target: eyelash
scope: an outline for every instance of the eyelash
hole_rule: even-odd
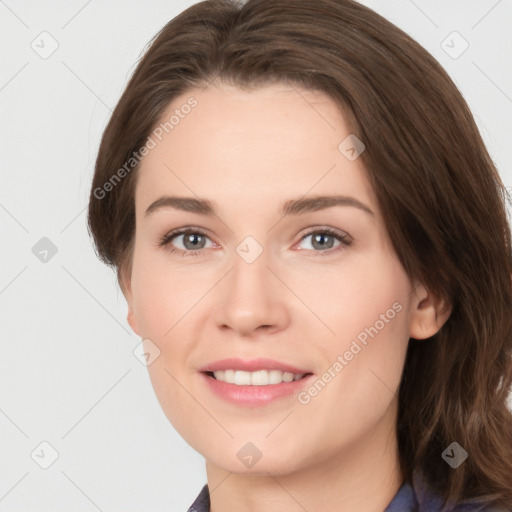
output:
[[[343,248],[351,245],[352,241],[350,237],[335,229],[327,227],[323,228],[318,228],[305,233],[300,240],[301,241],[305,238],[314,234],[326,234],[331,236],[341,242],[339,246],[331,249],[320,251],[316,251],[312,249],[306,251],[312,251],[321,255],[329,255],[334,253]],[[158,244],[158,246],[164,247],[169,245],[173,239],[181,235],[194,234],[198,234],[208,238],[207,234],[199,228],[188,227],[172,231],[163,236]],[[194,250],[186,250],[186,251],[172,247],[169,251],[170,255],[176,253],[182,256],[199,256],[204,249]]]

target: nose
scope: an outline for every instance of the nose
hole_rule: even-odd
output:
[[[249,263],[236,254],[233,260],[233,266],[217,291],[215,317],[217,325],[225,331],[230,330],[241,336],[256,336],[260,333],[264,332],[268,334],[286,328],[290,320],[289,311],[286,301],[290,299],[289,291],[283,283],[276,275],[276,271],[270,267],[266,252],[265,251],[254,261]]]

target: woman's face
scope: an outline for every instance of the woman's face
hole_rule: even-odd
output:
[[[393,250],[361,159],[356,157],[361,149],[334,103],[324,94],[275,84],[249,92],[226,86],[192,90],[175,99],[162,118],[163,124],[175,115],[166,128],[153,132],[149,150],[142,163],[136,189],[136,232],[131,276],[126,289],[131,327],[144,339],[150,356],[148,369],[156,393],[166,415],[182,437],[211,463],[233,472],[285,474],[323,461],[328,457],[359,457],[362,452],[380,453],[394,435],[398,389],[409,337],[427,337],[420,315],[423,287],[413,289]],[[228,370],[248,369],[241,363],[262,358],[274,360],[251,367],[255,370],[273,369],[272,373],[224,373],[224,378],[235,378],[239,384],[221,382],[201,371],[226,358],[242,359],[227,364]],[[267,375],[281,382],[284,364],[309,375],[292,383],[268,384]],[[171,231],[190,227],[191,233],[166,238]],[[188,202],[172,202],[165,197],[189,198]],[[208,201],[213,213],[199,201]]]

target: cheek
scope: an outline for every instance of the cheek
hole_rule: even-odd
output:
[[[404,331],[404,326],[407,322],[406,307],[410,291],[409,280],[396,257],[383,251],[375,251],[363,257],[354,256],[354,261],[348,261],[338,266],[327,267],[313,275],[306,272],[289,275],[288,282],[292,283],[294,291],[310,309],[312,315],[306,315],[310,330],[316,324],[319,335],[317,339],[322,350],[341,350],[359,335],[361,340],[369,336],[368,329],[375,335],[375,329],[380,333],[376,337],[384,339],[393,338]]]
[[[144,257],[141,253],[138,259],[134,260],[132,275],[132,283],[134,310],[140,329],[141,337],[151,339],[160,351],[159,355],[147,368],[155,394],[169,421],[175,426],[188,421],[181,411],[183,403],[189,405],[190,398],[179,384],[186,381],[185,365],[190,347],[191,334],[188,330],[189,320],[194,311],[193,306],[198,300],[197,295],[189,291],[193,286],[184,273],[166,271],[154,264],[155,258]]]
[[[190,270],[173,271],[171,275],[170,269],[158,264],[159,259],[141,251],[134,259],[132,274],[133,308],[141,330],[141,335],[148,337],[164,338],[172,335],[172,329],[193,306],[198,300],[198,296],[201,292],[201,287],[199,283],[192,280]]]
[[[338,319],[337,328],[340,338],[347,340],[358,339],[364,345],[365,340],[378,339],[385,343],[394,338],[396,334],[402,332],[406,322],[405,313],[405,300],[407,296],[407,291],[400,281],[400,276],[393,277],[390,273],[385,278],[376,275],[374,280],[368,279],[368,275],[361,278],[351,290],[350,294],[337,304],[342,304],[342,311],[338,311],[338,318],[343,319],[341,323]],[[334,315],[335,311],[330,312]]]
[[[338,361],[343,367],[337,366],[336,381],[331,391],[339,393],[344,397],[350,388],[348,400],[355,399],[353,406],[357,408],[359,403],[377,407],[391,397],[399,384],[409,338],[409,303],[410,287],[408,277],[396,258],[383,254],[371,263],[367,262],[359,268],[355,266],[343,276],[334,277],[324,283],[323,296],[317,292],[317,308],[321,302],[323,308],[317,312],[335,334],[321,337],[319,348],[323,355],[328,367]]]

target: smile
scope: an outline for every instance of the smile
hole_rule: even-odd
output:
[[[314,374],[310,373],[295,374],[278,370],[260,370],[252,372],[227,369],[223,370],[209,371],[200,373],[208,389],[216,396],[229,403],[239,406],[255,407],[267,405],[275,401],[289,399],[307,387],[314,378]],[[226,373],[228,377],[237,381],[231,383],[226,381]],[[252,381],[253,377],[259,383],[255,385]]]
[[[225,370],[219,370],[212,372],[215,379],[224,382],[241,386],[246,386],[250,385],[257,386],[275,385],[285,382],[287,383],[298,380],[304,377],[305,373],[300,373],[296,374],[275,369],[269,370],[264,369],[252,372],[240,370],[229,369]]]

